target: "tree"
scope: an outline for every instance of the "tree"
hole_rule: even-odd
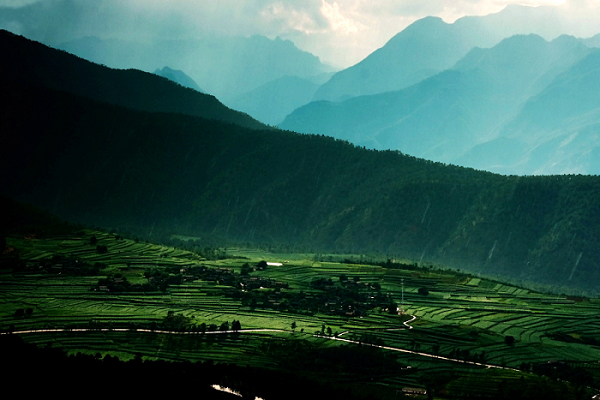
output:
[[[265,270],[267,267],[267,262],[263,260],[261,260],[261,261],[257,263],[257,269],[260,270]]]
[[[242,265],[240,273],[242,276],[246,276],[249,275],[250,271],[250,267],[248,263],[246,263]]]
[[[396,302],[390,297],[389,300],[390,301],[388,307],[388,313],[394,315],[398,314],[398,306]]]
[[[515,341],[515,337],[510,335],[509,335],[504,338],[505,344],[506,344],[510,346],[514,345]]]
[[[292,321],[291,328],[293,330],[295,330],[297,325],[295,321],[293,323]]]
[[[241,330],[241,325],[240,321],[236,320],[234,320],[231,325],[231,330],[236,331],[237,331]]]
[[[429,294],[429,290],[425,287],[422,287],[418,289],[418,293],[421,295],[426,296]]]

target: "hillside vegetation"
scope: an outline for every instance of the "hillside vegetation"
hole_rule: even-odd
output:
[[[246,114],[231,110],[214,97],[182,86],[157,75],[133,69],[112,69],[77,57],[63,51],[57,50],[15,35],[4,30],[0,30],[0,47],[3,53],[3,59],[0,63],[0,73],[13,84],[38,85],[124,107],[153,112],[168,112],[185,114],[229,122],[252,128],[266,128],[263,124],[255,120]]]
[[[530,284],[553,285],[554,290],[583,290],[595,294],[600,280],[597,255],[600,244],[600,178],[591,176],[518,177],[499,175],[425,161],[391,151],[370,151],[333,138],[273,130],[253,130],[234,125],[187,115],[140,111],[103,103],[50,88],[31,78],[25,66],[20,76],[1,82],[6,101],[0,111],[0,131],[8,133],[6,143],[0,150],[1,186],[4,195],[44,208],[69,221],[122,230],[155,239],[175,234],[219,238],[225,242],[277,245],[287,249],[362,253],[369,252],[445,264],[483,274],[506,277]],[[26,63],[23,59],[10,62]]]
[[[50,382],[66,373],[73,379],[103,378],[109,371],[147,376],[167,361],[188,361],[170,364],[169,371],[199,375],[194,387],[217,383],[267,398],[279,398],[297,384],[292,399],[314,397],[305,392],[320,392],[319,385],[347,392],[358,398],[405,398],[397,392],[415,387],[436,399],[486,398],[491,399],[590,399],[598,381],[598,311],[600,303],[597,299],[548,295],[481,278],[402,261],[366,261],[358,263],[339,255],[285,254],[235,248],[221,249],[217,258],[204,249],[202,253],[130,239],[103,231],[75,228],[55,235],[25,236],[14,231],[6,237],[7,247],[0,257],[0,346],[7,359]],[[25,217],[31,213],[9,204],[10,211]],[[46,350],[33,353],[34,347],[23,348],[23,340]],[[48,228],[53,222],[40,222],[38,228]],[[44,370],[48,362],[57,375]],[[18,369],[14,377],[22,376],[24,369]],[[54,361],[46,358],[52,350]]]

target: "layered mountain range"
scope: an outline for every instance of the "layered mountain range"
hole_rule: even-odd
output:
[[[155,43],[86,37],[59,44],[59,48],[96,62],[119,68],[138,68],[149,72],[166,65],[191,79],[230,108],[241,111],[266,124],[300,132],[329,135],[369,148],[398,150],[417,157],[506,174],[599,174],[596,119],[589,103],[578,110],[568,106],[569,114],[547,115],[530,104],[544,105],[546,110],[562,107],[562,103],[577,104],[593,95],[593,75],[581,78],[592,83],[562,90],[560,99],[555,96],[552,85],[575,84],[575,76],[561,82],[552,81],[573,67],[599,45],[599,35],[584,39],[559,35],[566,32],[577,33],[577,27],[555,7],[531,7],[512,5],[495,14],[461,18],[451,24],[435,17],[422,18],[404,29],[359,63],[337,72],[313,55],[297,48],[291,41],[262,37],[222,37],[206,34],[187,40],[163,40]]]
[[[537,35],[519,35],[506,39],[490,49],[475,48],[452,67],[405,89],[366,96],[355,97],[341,102],[314,102],[300,108],[286,118],[279,127],[296,131],[324,134],[376,149],[397,149],[415,156],[497,172],[515,174],[600,173],[595,150],[598,146],[595,110],[598,106],[596,67],[600,52],[584,45],[577,38],[562,36],[549,43]]]
[[[3,56],[2,74],[14,84],[21,84],[24,88],[32,86],[41,86],[71,93],[75,95],[96,99],[103,102],[151,112],[172,112],[231,122],[251,128],[261,128],[266,126],[245,114],[229,109],[213,96],[203,94],[175,83],[163,77],[133,69],[121,70],[108,68],[48,47],[32,41],[18,40],[18,37],[6,31],[1,31],[0,44]]]
[[[133,41],[87,37],[60,44],[59,48],[86,59],[115,68],[135,68],[150,72],[167,65],[171,68],[185,72],[206,92],[214,95],[227,104],[242,95],[274,80],[289,76],[307,78],[334,71],[332,67],[325,65],[315,56],[299,49],[290,41],[277,38],[272,40],[260,35],[248,37],[222,37],[208,35],[202,38],[191,40],[166,40],[151,44]]]
[[[488,48],[495,46],[502,40],[515,35],[538,34],[549,41],[565,33],[561,28],[569,24],[555,7],[531,7],[515,5],[509,5],[500,12],[483,16],[468,16],[460,18],[453,23],[447,23],[437,17],[428,17],[418,20],[394,36],[381,48],[375,51],[359,63],[339,72],[316,92],[314,100],[340,101],[353,97],[403,89],[424,79],[450,68],[475,47]]]
[[[599,52],[573,37],[561,36],[549,42],[536,35],[515,35],[490,48],[473,48],[454,64],[443,71],[398,90],[354,97],[341,101],[315,101],[297,109],[280,124],[280,128],[309,133],[324,134],[376,149],[396,149],[414,156],[496,172],[512,174],[600,173],[598,162],[598,122],[597,69]],[[369,91],[381,91],[387,81],[390,89],[401,79],[385,77],[380,84],[369,84]],[[445,25],[442,21],[432,19],[422,21],[432,30]],[[338,73],[316,93],[322,92],[342,74]],[[377,63],[376,53],[364,61]],[[418,64],[410,61],[411,68]]]
[[[199,92],[205,93],[197,84],[194,80],[182,71],[180,70],[174,70],[166,66],[161,69],[155,69],[154,74],[164,77],[168,79],[185,87],[195,90]]]
[[[45,209],[69,221],[123,231],[156,241],[174,234],[217,238],[224,244],[250,245],[265,244],[290,251],[331,251],[376,254],[393,258],[408,258],[421,263],[439,262],[449,266],[551,290],[596,293],[600,290],[600,265],[596,255],[600,248],[600,177],[589,176],[516,177],[500,175],[423,160],[394,151],[367,150],[338,139],[271,129],[223,106],[214,97],[188,89],[156,75],[133,70],[113,70],[2,31],[0,37],[4,56],[0,61],[1,87],[0,128],[4,139],[0,151],[0,195]],[[486,76],[476,79],[458,69],[429,78],[431,92],[437,90],[435,83],[446,76],[457,76],[475,85]],[[576,64],[584,71],[589,54]],[[535,96],[542,100],[546,87]],[[484,60],[480,55],[473,53],[473,60]],[[555,117],[564,118],[569,109]]]

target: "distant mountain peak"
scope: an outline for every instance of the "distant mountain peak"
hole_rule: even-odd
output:
[[[0,61],[0,75],[14,77],[12,82],[1,82],[5,85],[19,85],[50,88],[102,102],[149,112],[169,112],[219,120],[256,129],[264,129],[266,126],[247,115],[230,109],[225,106],[213,96],[197,92],[150,73],[134,69],[123,70],[110,68],[84,59],[64,51],[52,48],[35,41],[0,30],[0,45],[3,57]],[[52,65],[44,69],[43,65]]]
[[[173,69],[167,66],[166,66],[161,69],[154,70],[154,74],[161,76],[181,85],[185,87],[190,88],[199,92],[205,93],[197,84],[194,80],[182,71]]]
[[[591,173],[598,171],[587,155],[586,150],[600,148],[593,140],[600,125],[596,74],[598,59],[590,48],[571,36],[562,36],[550,42],[536,34],[522,34],[507,38],[491,48],[474,48],[452,67],[412,86],[399,90],[352,98],[336,102],[314,102],[294,111],[278,126],[287,130],[328,135],[359,145],[382,149],[398,149],[405,154],[497,172],[528,174],[550,171],[556,173],[574,171]],[[561,164],[553,167],[551,155],[560,156]],[[585,128],[587,132],[577,131],[579,127]],[[399,60],[396,68],[402,68]]]

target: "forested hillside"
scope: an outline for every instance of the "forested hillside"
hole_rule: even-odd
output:
[[[255,120],[246,114],[234,111],[226,107],[214,97],[179,85],[163,77],[133,69],[123,70],[113,69],[87,61],[60,50],[56,50],[0,29],[0,46],[3,56],[0,66],[0,74],[14,83],[20,82],[25,85],[39,85],[108,103],[151,112],[171,112],[197,116],[229,122],[252,128],[266,128],[263,124]]]
[[[2,82],[3,103],[0,112],[0,131],[5,133],[4,145],[0,147],[1,193],[44,209],[72,222],[128,231],[149,239],[172,234],[217,238],[225,243],[271,244],[297,250],[354,252],[413,258],[418,261],[438,261],[458,268],[530,282],[599,291],[600,265],[595,255],[600,247],[600,177],[587,176],[516,177],[500,175],[426,161],[392,151],[370,151],[333,138],[268,129],[256,130],[188,115],[134,110],[55,90],[54,81],[31,79],[25,66],[22,73]],[[116,87],[111,75],[97,65],[98,74],[94,76],[96,87]],[[14,64],[28,65],[16,56],[2,61],[3,71]],[[147,82],[148,103],[155,101],[153,81]],[[57,68],[43,63],[49,59],[36,59],[38,70]]]
[[[53,90],[4,82],[2,90],[12,101],[2,107],[0,129],[10,134],[0,153],[3,194],[46,209],[71,221],[130,231],[149,237],[167,233],[217,236],[226,241],[279,244],[298,250],[370,252],[440,262],[481,273],[597,291],[599,269],[595,254],[600,244],[600,178],[586,176],[508,177],[429,162],[389,151],[381,152],[365,150],[332,138],[272,130],[260,131],[184,115],[141,112],[100,103]]]

